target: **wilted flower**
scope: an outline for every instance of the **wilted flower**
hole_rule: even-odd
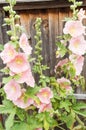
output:
[[[6,45],[5,43],[4,49],[0,54],[1,59],[2,59],[4,64],[9,62],[14,59],[17,54],[17,53],[13,46],[9,43],[7,43]]]
[[[61,67],[68,63],[68,58],[67,58],[60,60],[55,67],[55,71],[56,73],[56,69],[59,67]]]
[[[63,30],[64,34],[69,34],[73,37],[76,37],[81,35],[85,33],[85,29],[83,25],[82,26],[82,22],[77,20],[78,21],[76,21],[70,20],[72,21],[67,21]]]
[[[76,75],[80,75],[82,71],[84,63],[84,57],[82,56],[74,55],[70,55],[69,60],[70,58],[70,60],[73,64],[75,68],[76,72]]]
[[[11,80],[11,81],[7,83],[4,87],[4,90],[6,94],[7,98],[8,99],[14,101],[18,99],[21,95],[22,91],[21,93],[21,87],[15,80]]]
[[[58,78],[57,81],[59,83],[60,87],[66,90],[66,92],[72,92],[72,88],[70,84],[72,84],[69,82],[71,81],[63,77],[62,78]]]
[[[49,104],[50,102],[50,100],[53,96],[53,94],[50,88],[49,87],[45,87],[45,88],[40,89],[39,93],[37,93],[37,96],[42,103]]]
[[[34,77],[33,77],[30,66],[29,65],[29,69],[19,74],[18,73],[19,77],[17,81],[19,83],[25,83],[23,82],[28,83],[26,84],[32,87],[34,87],[35,83]]]
[[[19,45],[20,45],[20,49],[21,47],[22,49],[25,53],[26,55],[30,55],[32,50],[32,47],[29,45],[27,37],[25,33],[23,33],[20,38]]]

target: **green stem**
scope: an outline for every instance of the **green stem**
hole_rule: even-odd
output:
[[[79,115],[76,115],[76,119],[82,127],[84,127],[84,123],[82,122],[78,116]]]

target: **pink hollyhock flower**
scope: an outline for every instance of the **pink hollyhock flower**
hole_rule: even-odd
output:
[[[76,75],[80,75],[82,71],[84,63],[84,57],[82,56],[72,55],[71,54],[69,58],[70,60],[74,65],[76,71]]]
[[[71,88],[70,83],[71,85],[70,80],[67,79],[63,77],[59,79],[57,79],[58,84],[59,82],[60,87],[61,87],[67,91],[68,92],[72,92],[72,86]]]
[[[49,104],[50,102],[50,100],[53,96],[53,94],[50,88],[48,87],[44,87],[46,88],[42,88],[37,95],[37,96],[42,103]]]
[[[11,80],[11,81],[7,83],[4,87],[4,90],[6,94],[7,98],[8,99],[13,101],[16,100],[20,97],[22,92],[21,91],[21,86],[16,82],[14,81],[16,80]]]
[[[29,66],[28,60],[27,59],[24,53],[18,53],[12,61],[7,64],[7,65],[10,69],[11,71],[17,74],[18,73],[24,72],[24,71],[28,70]]]
[[[39,111],[38,112],[40,113],[46,111],[50,111],[52,108],[52,104],[51,103],[47,104],[41,103],[39,107]]]
[[[78,21],[76,21],[70,20],[72,21],[67,21],[63,30],[64,34],[69,34],[73,37],[76,37],[81,35],[85,33],[85,29],[83,25],[82,26],[82,22],[77,20]]]
[[[19,83],[25,83],[23,82],[28,83],[26,84],[32,87],[34,87],[35,83],[34,77],[33,77],[30,66],[29,65],[29,69],[19,74],[18,73],[19,77],[17,81]]]
[[[32,47],[29,45],[27,37],[25,33],[23,33],[20,38],[19,45],[20,45],[20,49],[21,47],[22,49],[25,53],[26,55],[30,55],[32,51]]]
[[[81,8],[78,13],[77,15],[79,20],[84,20],[82,19],[86,18],[85,14],[85,10],[84,10]]]
[[[17,54],[17,53],[13,46],[9,43],[7,43],[6,45],[5,43],[4,49],[0,54],[1,59],[2,59],[4,64],[9,62],[14,59]]]
[[[25,101],[24,98],[24,92],[27,90],[23,89],[22,90],[22,95],[16,100],[12,102],[18,107],[24,109],[28,108],[28,107],[34,103],[33,99],[29,98]]]
[[[78,55],[82,55],[85,54],[86,50],[86,41],[85,41],[83,36],[78,36],[80,37],[72,38],[71,38],[69,46],[69,49],[74,53]]]

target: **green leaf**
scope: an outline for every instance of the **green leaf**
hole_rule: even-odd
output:
[[[67,116],[66,123],[68,128],[72,128],[73,125],[75,121],[75,115],[74,117],[71,113]]]
[[[75,121],[75,114],[72,110],[69,114],[65,113],[62,113],[61,120],[65,122],[67,126],[67,127],[71,129]]]
[[[0,51],[3,51],[4,49],[4,47],[1,43],[0,45]]]
[[[78,103],[76,103],[73,107],[74,110],[86,109],[86,103],[82,102]]]
[[[73,110],[75,113],[84,117],[86,117],[86,111],[83,111]]]
[[[23,109],[17,108],[16,113],[16,114],[19,118],[22,122],[25,118],[25,114]]]
[[[16,111],[12,111],[12,112],[8,117],[5,123],[6,130],[11,130],[9,129],[13,126],[14,120],[14,118]]]
[[[70,106],[72,105],[70,101],[66,100],[65,101],[61,101],[60,104],[60,108],[65,108],[65,109],[68,113],[70,110]]]
[[[32,130],[30,129],[28,124],[23,122],[18,122],[20,123],[15,123],[11,129],[12,130]]]
[[[5,84],[9,82],[12,78],[11,76],[9,77],[7,77],[3,78],[2,83]]]
[[[44,120],[44,128],[45,130],[49,130],[49,124],[45,118]]]
[[[0,130],[4,130],[4,129],[1,122],[0,123]]]
[[[4,100],[3,103],[3,105],[0,105],[0,114],[4,114],[11,113],[14,111],[16,110],[14,109],[16,109],[12,103],[13,102],[11,102],[8,100]]]

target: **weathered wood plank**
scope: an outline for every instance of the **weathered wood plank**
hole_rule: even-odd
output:
[[[47,8],[45,9],[50,8],[54,8],[69,7],[70,5],[70,3],[66,0],[17,0],[17,3],[15,7],[16,10],[22,10],[37,9],[44,9]],[[3,1],[0,1],[0,9],[2,9],[2,7],[6,4],[5,0],[1,0]],[[86,6],[86,0],[83,0],[83,5],[81,6]]]

